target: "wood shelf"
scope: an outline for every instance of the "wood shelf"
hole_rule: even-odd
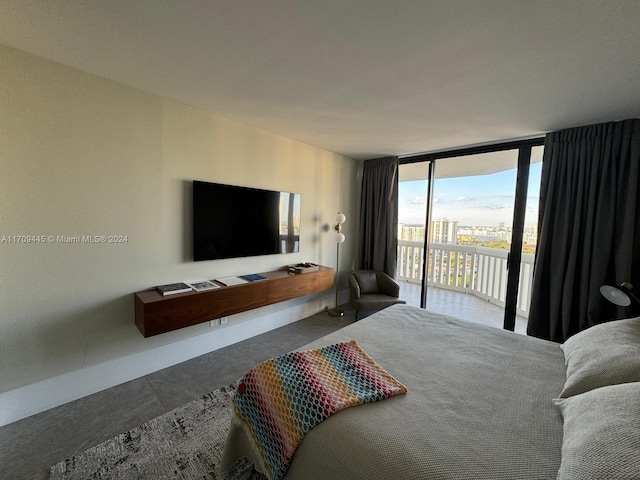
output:
[[[193,292],[163,296],[154,289],[134,293],[135,309],[135,324],[145,338],[226,316],[235,314],[332,288],[334,284],[334,269],[321,266],[317,271],[297,274],[290,273],[286,270],[281,270],[259,273],[268,279],[234,286],[225,286],[212,290],[200,292]]]

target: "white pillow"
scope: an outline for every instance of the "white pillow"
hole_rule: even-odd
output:
[[[557,480],[628,480],[640,478],[640,382],[603,387],[572,397],[553,401],[564,418],[564,430],[561,465],[557,476]]]
[[[564,398],[579,394],[603,386],[640,381],[640,317],[618,320],[596,325],[569,338],[561,347],[564,353],[567,370],[565,384],[560,396]]]

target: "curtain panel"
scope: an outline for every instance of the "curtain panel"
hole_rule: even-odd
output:
[[[397,248],[398,194],[398,172],[399,162],[397,157],[387,157],[369,160],[364,162],[361,197],[361,214],[360,223],[361,245],[359,259],[359,268],[383,271],[395,279]]]
[[[640,284],[640,192],[640,120],[634,119],[563,130],[548,134],[545,139],[540,196],[539,225],[539,241],[536,255],[534,281],[527,334],[561,343],[572,335],[596,324],[630,315],[629,311],[611,304],[600,295],[599,287],[604,284],[618,284],[623,281]]]

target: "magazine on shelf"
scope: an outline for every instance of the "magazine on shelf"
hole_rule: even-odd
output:
[[[199,282],[192,282],[188,284],[194,289],[194,290],[198,292],[210,290],[220,288],[220,286],[210,281],[203,281]]]
[[[253,282],[267,280],[267,277],[263,276],[259,274],[250,274],[246,275],[243,275],[239,277],[250,282]]]
[[[168,284],[156,286],[156,290],[164,296],[175,294],[184,293],[192,291],[192,287],[187,284],[182,282]]]
[[[236,276],[229,276],[231,277],[227,277],[217,278],[216,281],[226,286],[240,285],[241,284],[248,283],[248,281],[242,278],[240,278]]]

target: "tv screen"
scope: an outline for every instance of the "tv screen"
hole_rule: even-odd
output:
[[[298,252],[300,235],[300,194],[205,182],[193,180],[193,241],[194,261],[210,260]]]

